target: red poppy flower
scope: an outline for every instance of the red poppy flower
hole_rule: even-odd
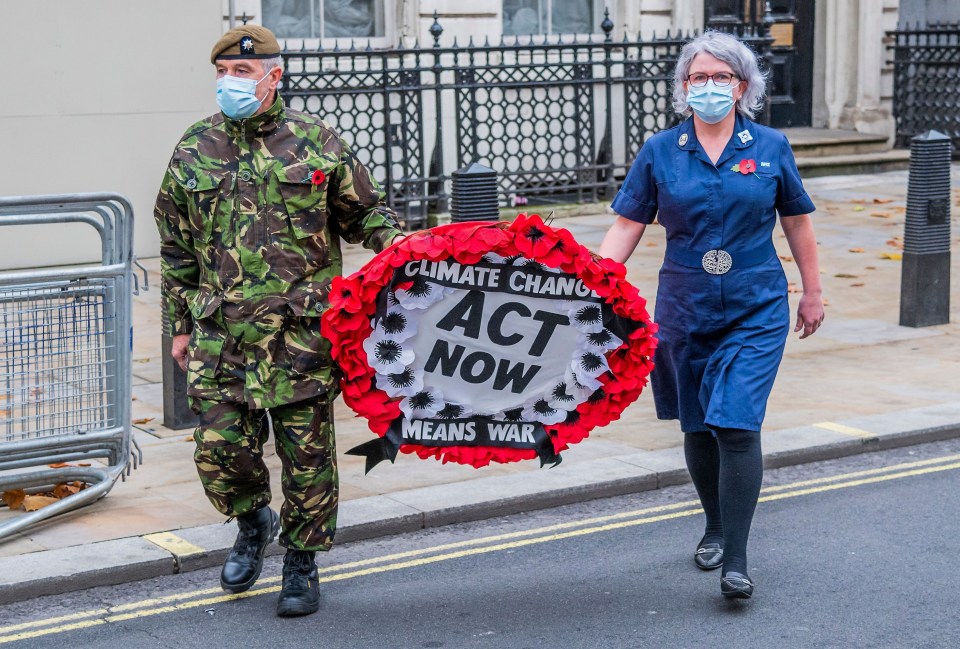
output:
[[[752,159],[746,159],[741,161],[739,165],[739,169],[740,173],[746,175],[752,173],[756,171],[756,162]]]
[[[395,267],[392,263],[396,257],[401,257],[404,264],[407,260],[394,249],[390,249],[373,258],[364,269],[361,280],[365,283],[371,283],[375,285],[381,285],[392,276]]]
[[[431,261],[437,261],[448,258],[451,252],[446,238],[439,236],[417,236],[403,242],[404,246],[409,253],[416,253],[410,256],[411,260],[416,258],[423,257]]]
[[[311,182],[315,185],[319,185],[323,184],[326,178],[325,174],[322,170],[318,169],[313,172],[311,176]]]
[[[338,276],[333,279],[329,299],[330,307],[337,310],[345,310],[349,312],[357,312],[363,309],[363,302],[360,297],[361,293],[360,288],[360,282],[355,279]]]
[[[542,260],[557,244],[560,238],[558,234],[551,228],[545,225],[537,215],[519,214],[509,229],[515,233],[514,244],[518,252],[525,257],[538,261]]]

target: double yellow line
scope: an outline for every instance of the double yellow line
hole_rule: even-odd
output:
[[[702,513],[698,501],[692,500],[624,512],[402,552],[322,568],[320,582],[327,583],[428,565],[440,562],[616,530],[690,516]],[[143,600],[126,604],[0,627],[0,644],[57,634],[149,616],[211,606],[227,602],[278,592],[280,576],[260,579],[257,588],[240,594],[226,595],[218,588],[203,589]],[[769,487],[762,490],[759,502],[767,502],[866,485],[960,468],[960,455],[951,455]]]

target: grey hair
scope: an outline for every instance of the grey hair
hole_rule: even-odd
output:
[[[284,64],[282,56],[278,55],[274,57],[258,59],[262,62],[262,69],[264,76],[274,68],[277,67],[284,69]]]
[[[706,53],[729,65],[738,78],[748,83],[746,89],[736,106],[738,112],[752,119],[762,107],[766,84],[766,74],[760,71],[756,55],[741,41],[733,36],[719,31],[709,30],[683,46],[675,67],[673,82],[673,108],[676,113],[683,116],[689,115],[692,111],[687,103],[683,83],[686,79],[693,61],[698,54]]]

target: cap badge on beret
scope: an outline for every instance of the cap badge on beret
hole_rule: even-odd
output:
[[[248,36],[241,39],[240,44],[240,48],[241,54],[255,54],[253,39]]]

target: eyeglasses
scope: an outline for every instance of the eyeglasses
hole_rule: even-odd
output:
[[[687,77],[687,81],[694,87],[702,87],[706,85],[707,81],[712,79],[715,85],[721,87],[725,87],[731,85],[734,81],[738,79],[737,75],[727,72],[721,72],[711,75],[700,73],[695,73]]]

